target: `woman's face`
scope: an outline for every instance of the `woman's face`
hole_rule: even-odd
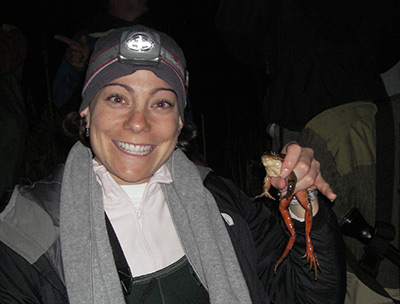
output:
[[[175,148],[179,134],[183,124],[179,115],[177,96],[171,87],[163,80],[157,77],[153,72],[145,70],[138,70],[132,74],[113,80],[102,88],[92,101],[89,107],[82,111],[81,115],[86,115],[87,125],[90,129],[90,142],[96,160],[104,165],[114,179],[120,184],[137,184],[147,182],[151,177],[169,157]]]

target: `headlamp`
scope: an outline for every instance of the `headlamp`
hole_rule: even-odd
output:
[[[176,92],[179,106],[180,116],[184,120],[184,110],[186,103],[186,96],[188,85],[188,74],[186,70],[186,62],[182,51],[173,39],[165,34],[140,25],[117,29],[111,32],[98,40],[91,56],[82,93],[82,101],[79,112],[82,112],[90,103],[103,86],[113,80],[133,73],[138,70],[148,70],[154,73],[158,77],[168,83],[171,87]]]
[[[130,63],[140,65],[157,65],[161,60],[161,43],[159,34],[154,32],[145,32],[131,31],[127,31],[122,34],[120,40],[120,48],[118,56],[118,60],[123,63]]]
[[[176,59],[173,54],[161,46],[161,41],[160,36],[157,32],[149,31],[134,31],[126,31],[121,34],[118,57],[119,62],[138,65],[157,65],[162,61],[176,71],[183,84],[187,86],[188,80],[188,73]]]

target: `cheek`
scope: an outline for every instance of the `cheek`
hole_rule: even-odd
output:
[[[112,115],[106,111],[100,111],[92,114],[90,122],[90,127],[93,131],[97,133],[104,132],[108,132],[111,130],[115,129],[116,126],[118,122],[118,118],[114,115]]]
[[[158,126],[159,132],[157,133],[162,134],[162,135],[166,141],[171,141],[176,142],[181,130],[179,125],[178,122],[174,121],[172,121],[168,124],[162,124]]]
[[[107,142],[106,138],[116,129],[115,124],[116,126],[117,121],[108,117],[105,115],[93,115],[90,126],[90,140],[92,148],[95,150],[101,147],[104,149]]]

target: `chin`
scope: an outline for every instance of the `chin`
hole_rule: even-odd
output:
[[[144,183],[149,181],[152,175],[148,175],[144,174],[143,175],[124,173],[126,174],[122,174],[114,175],[114,179],[120,184],[137,184]]]

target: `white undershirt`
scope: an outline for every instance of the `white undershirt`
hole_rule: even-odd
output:
[[[140,210],[141,202],[142,202],[143,194],[148,183],[142,183],[144,184],[128,185],[121,185],[122,189],[125,191],[135,207],[136,210]]]

